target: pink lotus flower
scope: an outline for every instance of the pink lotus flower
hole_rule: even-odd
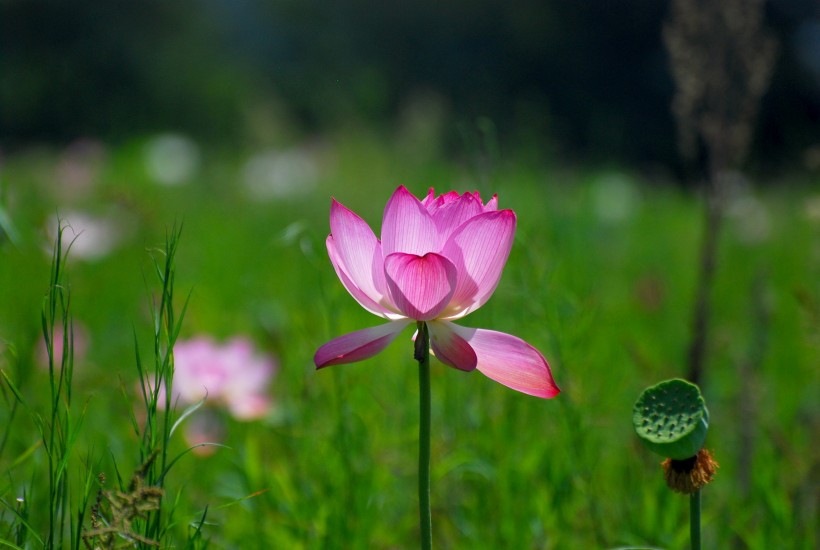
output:
[[[271,405],[267,390],[267,386],[275,372],[276,365],[272,358],[257,353],[251,342],[243,338],[235,338],[220,346],[207,337],[199,337],[190,340],[177,342],[174,348],[174,378],[173,383],[174,399],[186,404],[194,404],[206,397],[208,403],[220,404],[227,407],[232,416],[240,420],[249,420],[265,416]],[[164,397],[158,403],[164,403]]]
[[[386,324],[346,334],[321,346],[313,357],[317,368],[360,361],[377,355],[410,324],[420,321],[427,323],[433,354],[445,364],[463,371],[478,370],[488,377],[517,391],[544,398],[555,397],[559,392],[546,359],[533,347],[518,337],[495,331],[463,327],[452,323],[482,306],[495,291],[512,245],[517,218],[512,210],[497,210],[497,195],[484,204],[477,192],[460,195],[454,191],[436,197],[432,188],[421,202],[401,185],[388,201],[384,211],[381,240],[377,238],[366,222],[333,199],[330,216],[331,233],[326,242],[330,259],[342,283],[357,302],[370,312],[389,320]]]

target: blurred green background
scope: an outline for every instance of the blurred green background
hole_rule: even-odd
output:
[[[661,38],[661,25],[668,12],[668,2],[636,0],[615,3],[599,0],[578,3],[554,1],[500,2],[493,0],[435,2],[426,0],[383,3],[363,1],[219,0],[59,2],[4,0],[0,5],[0,145],[13,149],[32,142],[65,143],[82,136],[118,143],[149,133],[163,131],[181,132],[223,147],[270,145],[344,125],[365,124],[388,132],[424,115],[438,122],[444,153],[459,153],[477,117],[487,117],[509,146],[536,148],[541,155],[673,166],[677,161],[669,104],[674,90]],[[816,146],[820,107],[820,8],[812,0],[773,0],[766,3],[766,22],[781,46],[771,89],[764,100],[753,160],[759,166],[798,165],[809,147]]]
[[[628,544],[681,549],[688,543],[688,501],[665,489],[656,458],[640,446],[630,427],[631,406],[644,387],[685,372],[704,218],[698,165],[679,161],[670,104],[674,88],[660,36],[666,2],[337,2],[303,1],[53,2],[0,0],[0,366],[20,387],[34,412],[45,410],[47,377],[40,356],[40,312],[58,219],[74,241],[67,266],[73,313],[84,344],[76,362],[75,407],[88,411],[72,472],[132,472],[140,464],[128,412],[136,406],[135,335],[143,357],[151,357],[150,301],[156,293],[152,260],[174,222],[184,225],[177,259],[177,296],[191,295],[181,337],[246,335],[281,364],[270,391],[277,405],[266,419],[244,424],[222,413],[227,446],[208,457],[187,456],[167,479],[178,518],[166,542],[182,546],[189,524],[210,508],[205,534],[217,548],[403,548],[416,546],[417,386],[409,333],[372,361],[314,372],[314,349],[332,337],[380,322],[356,304],[338,281],[324,249],[331,195],[359,214],[378,232],[384,203],[399,183],[416,193],[477,190],[518,214],[516,241],[502,281],[491,301],[462,324],[514,333],[541,349],[564,393],[550,402],[519,395],[480,376],[433,365],[433,520],[436,544],[443,548],[617,548]],[[712,296],[713,309],[703,390],[713,420],[707,444],[722,466],[704,494],[704,542],[709,548],[814,548],[818,545],[820,396],[820,158],[817,127],[820,114],[820,7],[809,1],[776,0],[766,4],[766,22],[781,44],[771,88],[763,100],[747,171],[730,176]],[[13,411],[13,396],[3,387],[0,420],[6,435],[0,453],[0,499],[41,499],[42,452],[26,453],[37,440],[30,415]],[[0,509],[0,538],[11,536],[13,513]]]

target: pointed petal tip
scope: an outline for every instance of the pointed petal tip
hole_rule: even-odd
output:
[[[484,206],[484,211],[494,211],[498,210],[498,195],[494,194],[487,202]]]
[[[561,392],[561,390],[551,379],[549,387],[545,388],[537,394],[530,394],[536,397],[546,399],[551,399],[558,396]]]
[[[423,203],[404,187],[400,186],[387,202],[382,219],[381,237],[382,249],[385,257],[394,252],[403,252],[419,255],[438,250],[438,232],[431,215]]]
[[[411,191],[404,184],[400,184],[396,189],[391,196],[391,198],[395,197],[399,195],[403,195],[408,196],[412,198],[417,202],[422,203],[426,200],[432,195],[433,199],[435,196],[432,186],[429,190],[428,195],[425,195],[421,200]]]
[[[324,351],[325,346],[321,346],[315,353],[313,359],[314,364],[317,371],[323,368],[333,365],[333,360],[341,358],[340,356],[334,357],[330,356]]]
[[[353,212],[345,206],[340,202],[333,197],[331,197],[331,202],[330,215],[331,221],[337,216],[344,212]]]
[[[495,210],[491,212],[495,212],[501,217],[508,217],[512,219],[512,220],[514,224],[517,220],[517,216],[513,209],[505,209],[501,210]]]
[[[496,379],[496,381],[520,393],[543,399],[551,399],[558,396],[561,391],[549,374],[547,380],[542,380],[538,383],[513,384],[505,381]]]
[[[324,368],[335,365],[342,364],[346,364],[342,355],[336,358],[324,360],[320,360],[314,355],[314,360],[315,370],[318,371]]]
[[[414,196],[408,189],[405,185],[401,184],[396,189],[393,194],[393,195],[400,194],[410,194],[408,195]]]

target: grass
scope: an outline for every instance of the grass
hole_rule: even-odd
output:
[[[63,158],[49,150],[15,154],[3,164],[0,221],[14,231],[0,243],[0,366],[8,379],[0,387],[0,500],[0,546],[47,547],[50,514],[67,509],[65,527],[56,534],[76,542],[79,525],[91,530],[90,512],[103,472],[109,488],[126,486],[156,447],[179,459],[164,479],[160,531],[163,546],[269,548],[401,548],[418,546],[416,467],[418,419],[416,369],[409,332],[372,361],[314,372],[313,351],[331,337],[380,322],[357,305],[338,282],[324,249],[331,195],[378,227],[385,201],[400,182],[420,196],[432,184],[438,191],[478,189],[518,213],[517,239],[499,288],[489,303],[461,324],[510,332],[537,346],[550,361],[563,394],[549,402],[520,395],[483,377],[432,364],[432,511],[435,546],[443,548],[685,548],[688,543],[688,499],[666,490],[657,458],[641,447],[631,429],[631,406],[644,387],[684,373],[702,210],[696,194],[614,168],[568,170],[500,159],[479,175],[463,164],[413,156],[375,138],[331,138],[316,150],[316,185],[304,194],[264,201],[250,198],[241,183],[244,154],[209,154],[190,184],[168,187],[150,181],[139,142],[109,151],[97,164],[93,188],[69,192],[56,175]],[[715,481],[703,493],[703,544],[705,548],[815,548],[819,541],[817,521],[820,330],[820,223],[805,214],[813,189],[799,181],[747,190],[736,203],[764,210],[738,209],[727,221],[720,249],[708,367],[703,390],[712,418],[707,444],[721,465]],[[184,227],[176,246],[173,305],[182,338],[204,333],[223,338],[244,333],[279,360],[280,370],[271,389],[277,407],[264,421],[227,421],[226,446],[207,457],[194,456],[178,434],[148,443],[134,430],[146,405],[138,387],[137,353],[144,369],[169,348],[174,330],[157,333],[155,296],[164,296],[153,262],[163,265],[163,241],[175,223]],[[49,372],[40,365],[41,305],[50,288],[51,218],[80,210],[111,217],[122,237],[102,258],[86,259],[69,252],[60,288],[68,289],[76,339],[82,330],[89,348],[81,354],[75,342],[69,418],[81,420],[62,481],[70,486],[62,509],[49,505],[50,456],[38,432],[37,415],[50,414]]]

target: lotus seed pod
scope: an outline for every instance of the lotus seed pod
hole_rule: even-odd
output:
[[[633,409],[633,423],[636,433],[649,449],[663,456],[678,460],[682,460],[694,457],[703,446],[707,433],[709,416],[698,386],[681,379],[671,379],[648,388],[640,395]]]

